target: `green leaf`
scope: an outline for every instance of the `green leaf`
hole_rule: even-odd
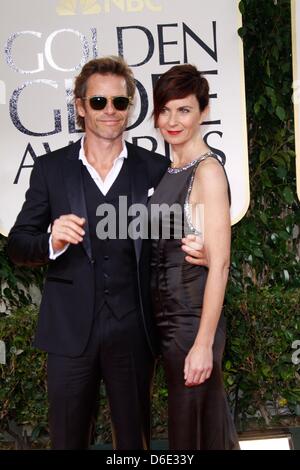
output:
[[[275,111],[278,118],[282,121],[284,121],[286,118],[286,114],[284,108],[280,107],[282,106],[277,106]]]
[[[259,113],[260,109],[260,103],[258,102],[256,102],[254,106],[254,113],[257,114]]]
[[[285,201],[289,204],[292,204],[294,201],[294,194],[292,190],[289,186],[286,186],[283,191],[283,197]]]
[[[265,364],[262,368],[262,372],[265,377],[269,377],[271,373],[271,369],[270,366],[266,365]]]
[[[260,176],[263,184],[263,185],[269,188],[272,188],[273,184],[269,175],[268,171],[264,170],[264,172],[263,170]]]
[[[244,15],[245,11],[245,7],[242,0],[241,2],[240,0],[238,7],[239,5],[239,10],[242,15]]]
[[[238,30],[238,35],[243,39],[246,34],[246,28],[242,27],[241,26]]]
[[[266,225],[268,224],[268,218],[265,213],[261,212],[260,211],[259,216],[262,222]]]
[[[286,241],[290,239],[291,236],[290,235],[287,231],[281,230],[278,233],[278,234],[280,238],[281,239]]]
[[[277,176],[282,179],[285,179],[287,175],[287,169],[285,167],[281,166],[277,168],[276,171]]]
[[[228,385],[230,385],[230,386],[234,384],[235,381],[233,376],[228,376],[226,382],[227,380]]]
[[[259,248],[255,248],[253,251],[254,256],[258,257],[259,258],[264,258],[264,256],[262,250]]]

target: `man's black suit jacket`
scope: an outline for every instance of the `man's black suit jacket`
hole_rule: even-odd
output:
[[[34,266],[49,264],[44,286],[35,341],[35,346],[51,353],[70,356],[78,356],[84,351],[92,326],[94,310],[94,267],[92,261],[91,243],[88,231],[88,224],[85,225],[85,234],[83,242],[77,245],[70,245],[66,252],[54,260],[49,260],[49,227],[60,215],[73,213],[88,220],[82,179],[81,164],[79,159],[80,141],[41,157],[36,160],[31,174],[30,183],[22,209],[8,237],[8,252],[10,257],[16,264]],[[147,204],[148,190],[157,186],[169,163],[168,159],[126,142],[128,153],[128,163],[131,182],[132,203]],[[150,297],[150,255],[151,245],[150,240],[136,239],[134,243],[142,320],[149,345],[154,354],[156,350],[156,344]]]

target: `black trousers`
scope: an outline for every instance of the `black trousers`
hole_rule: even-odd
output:
[[[122,319],[117,319],[106,304],[96,316],[88,346],[83,354],[77,358],[48,354],[48,386],[50,434],[53,449],[86,449],[90,446],[91,435],[97,411],[100,381],[103,380],[105,385],[110,407],[114,448],[120,450],[149,449],[150,437],[150,402],[151,390],[154,368],[154,360],[147,343],[143,330],[139,324],[137,311],[131,311]]]

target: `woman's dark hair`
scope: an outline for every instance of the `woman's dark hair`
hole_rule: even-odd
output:
[[[88,78],[94,74],[109,75],[116,75],[124,78],[126,82],[127,92],[129,97],[133,98],[135,93],[135,82],[132,70],[129,67],[125,61],[120,56],[109,56],[90,60],[84,65],[80,73],[75,79],[74,92],[74,99],[85,97]],[[85,130],[84,118],[77,114],[77,123],[81,129]]]
[[[208,104],[209,100],[209,86],[207,81],[201,74],[196,67],[190,64],[183,64],[174,66],[162,75],[160,77],[157,81],[154,87],[153,97],[154,103],[154,108],[153,112],[155,127],[157,127],[157,121],[160,114],[166,103],[171,100],[184,98],[190,95],[195,95],[199,104],[200,111],[204,110]]]

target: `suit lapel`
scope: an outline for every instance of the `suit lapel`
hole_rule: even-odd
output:
[[[80,141],[78,141],[72,146],[71,146],[67,157],[64,161],[63,171],[66,188],[67,193],[71,209],[71,212],[79,217],[85,217],[86,223],[84,227],[85,233],[82,244],[85,251],[89,259],[92,259],[92,253],[90,236],[86,204],[83,185],[81,168],[82,164],[79,159]]]
[[[128,150],[128,165],[130,178],[131,188],[131,192],[132,204],[144,204],[147,208],[147,200],[149,184],[147,166],[139,156],[133,146],[127,146]],[[142,238],[138,237],[140,238],[134,240],[134,244],[136,257],[138,263],[140,258],[142,245]]]

